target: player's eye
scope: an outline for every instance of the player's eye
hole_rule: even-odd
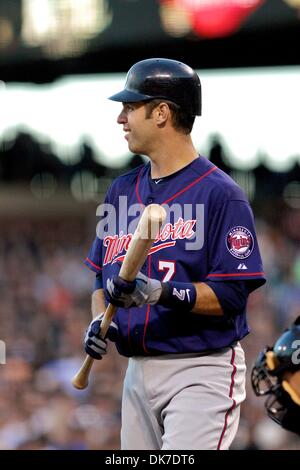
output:
[[[124,110],[126,113],[130,112],[134,110],[134,107],[132,106],[133,105],[127,104],[124,106]]]

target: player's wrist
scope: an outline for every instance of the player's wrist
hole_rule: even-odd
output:
[[[188,311],[192,310],[196,302],[196,298],[197,294],[196,287],[191,283],[169,281],[161,283],[162,291],[159,299],[157,303],[166,307],[174,309],[181,309]]]

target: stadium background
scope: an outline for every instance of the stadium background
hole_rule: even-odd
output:
[[[83,331],[90,320],[90,296],[94,277],[82,264],[95,233],[96,209],[112,179],[141,162],[143,158],[116,152],[104,158],[102,142],[104,120],[112,131],[117,126],[99,101],[99,137],[96,141],[84,115],[80,116],[84,131],[71,145],[63,146],[50,132],[41,134],[39,128],[17,119],[31,103],[20,98],[30,90],[48,93],[66,76],[71,84],[79,78],[106,77],[112,93],[114,80],[124,80],[124,73],[136,60],[159,55],[185,61],[197,69],[200,76],[219,77],[218,87],[222,85],[222,76],[249,71],[259,88],[262,67],[267,68],[271,85],[278,70],[291,71],[296,77],[300,69],[296,45],[300,34],[300,2],[293,0],[240,1],[160,0],[6,0],[0,6],[0,123],[0,339],[6,348],[6,363],[0,364],[0,449],[119,449],[121,387],[127,362],[110,346],[109,355],[94,367],[91,384],[85,392],[75,391],[70,384],[70,378],[81,363]],[[256,135],[248,121],[246,129],[252,154],[245,164],[244,155],[232,155],[232,143],[221,129],[212,129],[205,143],[199,143],[199,150],[238,181],[247,193],[253,205],[268,284],[250,297],[248,315],[252,333],[243,342],[247,357],[248,373],[247,399],[242,408],[240,426],[233,449],[300,449],[298,437],[283,431],[266,417],[262,400],[255,397],[250,387],[249,372],[259,350],[266,344],[271,344],[278,335],[300,312],[300,137],[294,122],[300,87],[288,90],[290,101],[286,102],[288,84],[283,77],[273,98],[282,134],[272,136],[268,118],[260,132],[279,142],[273,156],[264,149],[256,148]],[[59,99],[49,108],[49,99],[42,102],[42,110],[36,121],[47,115],[52,124],[62,111]],[[227,119],[233,126],[232,133],[242,133],[248,111],[241,105],[240,127],[236,127],[235,117],[227,107]],[[70,106],[72,114],[78,113],[79,92],[74,92]],[[261,100],[256,103],[257,119],[270,104]],[[70,134],[71,122],[66,121],[61,134]],[[256,102],[255,88],[244,91]],[[205,125],[205,112],[196,131]]]

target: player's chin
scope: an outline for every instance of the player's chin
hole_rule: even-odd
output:
[[[141,147],[135,142],[131,140],[128,140],[128,147],[131,152],[134,153],[138,154],[141,153]]]

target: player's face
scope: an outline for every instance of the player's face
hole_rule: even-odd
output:
[[[154,139],[154,127],[152,119],[146,119],[146,112],[145,103],[141,102],[136,103],[123,103],[123,108],[118,117],[117,122],[123,125],[123,129],[125,133],[125,138],[128,143],[129,150],[134,153],[149,155]]]

